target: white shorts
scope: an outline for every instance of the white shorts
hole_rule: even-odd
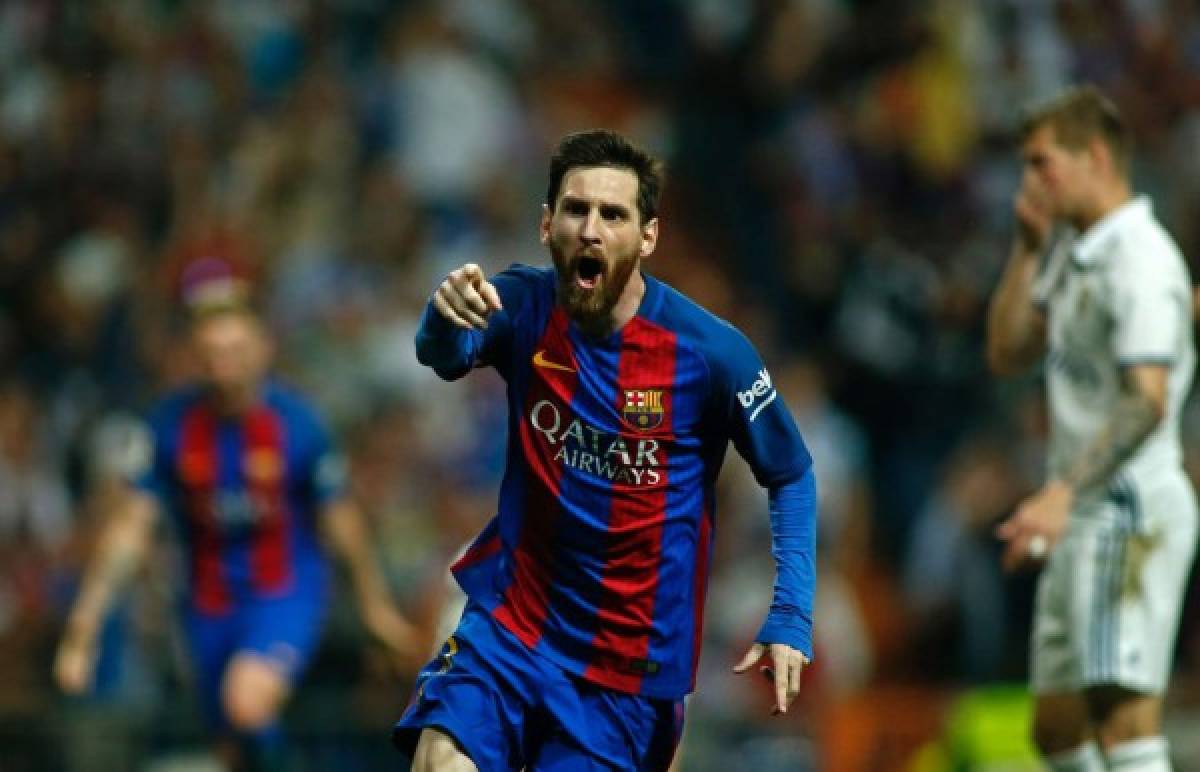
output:
[[[1140,693],[1157,694],[1164,692],[1170,672],[1181,607],[1197,540],[1197,507],[1195,494],[1183,472],[1174,472],[1132,485],[1126,477],[1119,477],[1109,498],[1074,511],[1067,533],[1051,554],[1038,582],[1031,648],[1031,690],[1036,694],[1073,693],[1094,685],[1115,684]]]

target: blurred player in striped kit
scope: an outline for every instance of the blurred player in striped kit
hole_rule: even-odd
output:
[[[1025,172],[1015,202],[1018,232],[1005,273],[991,303],[988,330],[989,364],[1000,374],[1016,373],[1044,359],[1052,429],[1047,483],[999,528],[1008,567],[1045,560],[1036,601],[1032,649],[1032,688],[1036,697],[1035,742],[1053,770],[1169,770],[1168,743],[1161,734],[1162,695],[1167,685],[1182,600],[1197,538],[1197,507],[1193,489],[1181,466],[1180,411],[1191,385],[1195,365],[1191,284],[1185,263],[1174,241],[1154,217],[1149,199],[1133,195],[1129,178],[1130,138],[1116,107],[1093,87],[1069,90],[1030,113],[1023,126],[1021,152]]]
[[[285,754],[277,717],[316,647],[330,596],[328,548],[345,560],[365,626],[399,658],[416,655],[415,634],[390,601],[361,514],[344,492],[344,462],[314,409],[302,397],[268,375],[272,345],[264,325],[237,294],[210,293],[191,309],[191,339],[203,373],[200,381],[167,396],[151,413],[143,438],[142,459],[105,523],[66,628],[56,659],[56,678],[65,692],[82,693],[90,687],[97,655],[97,636],[108,609],[145,557],[159,511],[165,511],[185,548],[187,584],[180,602],[203,712],[218,740],[218,754],[234,769],[278,769]]]

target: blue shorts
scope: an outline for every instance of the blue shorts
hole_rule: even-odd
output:
[[[578,679],[529,649],[495,621],[481,605],[469,603],[456,630],[439,653],[419,674],[413,699],[393,731],[393,743],[411,758],[422,728],[437,727],[452,736],[482,772],[525,769],[529,772],[600,770],[658,771],[668,769],[682,730],[685,702],[650,698],[619,692]]]
[[[185,614],[186,629],[196,673],[196,685],[205,719],[214,729],[226,730],[229,726],[221,704],[221,687],[225,670],[232,658],[239,653],[252,653],[268,661],[290,684],[294,684],[310,660],[319,642],[326,606],[326,594],[320,589],[312,591],[297,591],[280,598],[251,600],[239,603],[231,612],[219,615],[205,614],[189,608]]]

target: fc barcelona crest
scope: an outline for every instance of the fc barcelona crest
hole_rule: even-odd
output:
[[[625,390],[622,416],[628,424],[639,430],[648,431],[656,428],[661,425],[664,417],[663,398],[663,390]]]

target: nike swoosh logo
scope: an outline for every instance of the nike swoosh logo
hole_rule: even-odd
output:
[[[575,369],[568,366],[551,361],[545,358],[545,350],[538,350],[534,355],[532,359],[534,365],[538,367],[566,372],[575,373]]]

